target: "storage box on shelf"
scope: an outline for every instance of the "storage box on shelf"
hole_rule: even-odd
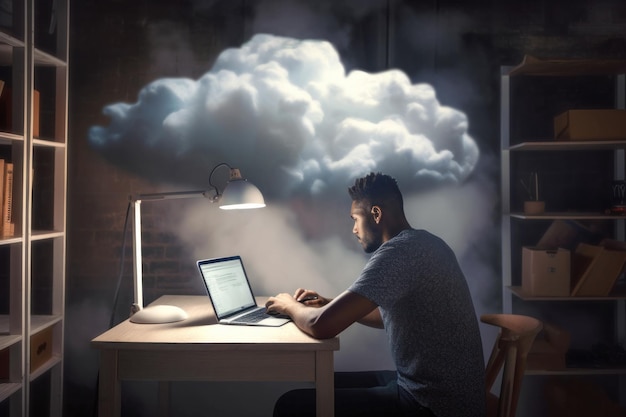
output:
[[[542,330],[533,344],[527,358],[527,369],[537,371],[541,370],[546,371],[561,371],[566,369],[566,354],[570,346],[570,342],[571,336],[569,332],[550,323],[544,321]]]
[[[49,361],[52,359],[53,343],[53,327],[49,326],[34,334],[30,338],[30,373],[36,371]],[[0,350],[0,382],[10,382],[9,371],[9,366],[11,359],[10,348],[5,348]]]
[[[571,296],[605,297],[609,295],[612,291],[618,278],[623,271],[626,260],[626,250],[612,249],[606,245],[590,245],[582,243],[578,246],[573,258],[573,266],[572,285]]]
[[[554,129],[555,139],[560,140],[580,140],[587,141],[610,140],[623,140],[626,136],[626,110],[612,109],[579,109],[575,110],[569,110],[556,116],[554,120]]]
[[[561,248],[553,249],[525,246],[522,250],[522,284],[521,293],[527,296],[567,297],[571,296],[592,297],[607,297],[612,293],[618,279],[622,273],[626,264],[626,250],[613,248],[609,244],[591,245],[584,243],[580,243],[572,255],[569,250]]]
[[[626,252],[601,240],[607,238],[622,241],[626,239],[625,217],[614,211],[608,191],[613,180],[624,180],[626,176],[626,130],[622,135],[624,119],[620,117],[626,107],[626,61],[560,60],[542,60],[527,56],[517,67],[503,67],[501,75],[501,157],[503,310],[509,313],[535,311],[543,321],[543,314],[549,312],[548,317],[558,317],[559,309],[572,310],[578,305],[586,305],[581,314],[595,314],[587,303],[615,303],[611,345],[626,346],[626,294],[620,291],[625,283],[621,278]],[[581,342],[577,335],[582,328],[565,320],[566,325],[562,332],[571,333],[572,345],[564,355],[547,340],[539,338],[529,373],[543,375],[603,375],[619,380],[618,400],[626,408],[626,365],[614,364],[601,367],[579,366],[568,360]],[[540,172],[540,178],[549,183],[540,184],[545,202],[545,212],[534,215],[523,213],[519,181],[530,172]],[[594,88],[602,84],[604,96],[594,93],[590,104],[574,96],[581,93],[578,88],[562,88],[558,91],[567,95],[565,101],[557,93],[544,98],[539,90],[527,87],[536,82],[543,88],[559,89],[558,80],[565,80],[565,84],[586,83]],[[590,117],[594,120],[606,118],[601,127],[588,131]],[[568,250],[570,255],[570,269],[566,275],[556,273],[567,269],[563,260]],[[598,226],[602,233],[594,228],[586,228],[583,223]],[[594,340],[582,340],[590,346],[594,344]],[[584,126],[580,125],[581,117],[587,118]],[[525,101],[519,102],[519,95],[525,96]]]
[[[522,254],[522,288],[525,294],[533,296],[568,296],[570,293],[570,268],[571,264],[570,255],[570,251],[562,248],[552,249],[545,249],[534,247],[524,247]]]

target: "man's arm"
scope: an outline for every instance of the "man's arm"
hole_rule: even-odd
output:
[[[280,294],[275,297],[270,297],[266,304],[268,311],[281,313],[289,315],[297,326],[306,333],[318,339],[332,338],[352,324],[357,321],[376,327],[382,328],[382,321],[376,304],[364,297],[351,291],[345,291],[326,305],[318,308],[307,306],[299,302],[289,294]]]
[[[377,307],[368,314],[362,318],[358,320],[360,324],[375,328],[382,329],[384,328],[384,326],[380,312],[379,308]]]

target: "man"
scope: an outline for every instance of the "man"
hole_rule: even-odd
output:
[[[477,319],[467,284],[453,252],[441,239],[424,230],[412,229],[405,216],[402,196],[395,179],[387,175],[372,173],[357,180],[349,190],[352,200],[351,217],[354,221],[353,231],[365,251],[372,254],[361,274],[349,288],[334,299],[325,298],[313,291],[298,289],[293,296],[284,293],[267,299],[268,312],[277,312],[289,315],[300,329],[316,338],[332,338],[355,322],[386,330],[396,368],[395,379],[384,380],[384,375],[365,375],[376,383],[364,383],[365,387],[346,388],[339,378],[336,383],[335,406],[337,416],[390,416],[483,417],[485,412],[484,361]],[[307,415],[315,412],[313,390],[288,392],[276,404],[275,415]]]

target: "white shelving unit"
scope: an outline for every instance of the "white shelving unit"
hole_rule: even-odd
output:
[[[515,313],[520,303],[572,303],[573,308],[586,302],[610,303],[614,304],[614,340],[626,348],[626,294],[614,293],[606,297],[546,297],[528,296],[522,292],[520,279],[521,271],[514,270],[520,263],[521,253],[513,242],[520,237],[513,229],[537,221],[566,220],[598,220],[612,222],[614,231],[614,239],[625,240],[625,217],[607,214],[603,212],[563,211],[553,212],[547,204],[546,212],[539,215],[528,215],[517,211],[519,204],[514,203],[515,198],[512,194],[512,183],[519,180],[512,168],[513,157],[525,152],[539,152],[548,157],[570,152],[585,152],[606,151],[612,153],[613,165],[613,180],[624,180],[626,174],[625,159],[626,139],[613,141],[560,141],[541,138],[535,140],[516,137],[512,138],[512,120],[517,116],[510,110],[513,102],[511,82],[512,77],[585,77],[590,76],[613,77],[615,81],[615,108],[626,109],[625,95],[626,91],[625,75],[626,71],[626,61],[587,61],[583,60],[539,61],[532,58],[515,67],[502,67],[501,72],[501,183],[502,209],[501,223],[502,251],[502,304],[504,313]],[[554,371],[528,370],[526,375],[579,375],[614,375],[619,381],[619,402],[626,408],[626,366],[615,368],[606,367],[600,368],[569,368]]]
[[[0,293],[8,294],[0,303],[0,415],[21,416],[39,415],[62,416],[62,409],[66,234],[68,78],[69,0],[13,0],[3,4],[5,14],[0,22],[0,76],[6,83],[0,102],[10,89],[10,101],[3,111],[10,109],[9,125],[0,127],[0,157],[14,164],[13,201],[12,211],[16,230],[13,235],[0,237]]]

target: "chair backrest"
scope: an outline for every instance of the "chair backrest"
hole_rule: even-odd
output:
[[[526,359],[529,351],[537,335],[543,327],[541,321],[528,316],[509,314],[486,314],[481,316],[481,321],[488,324],[499,327],[500,331],[495,343],[486,367],[486,384],[488,412],[488,416],[507,417],[514,417],[515,415],[523,378],[526,366]],[[502,369],[502,377],[499,398],[494,398],[491,389]]]

